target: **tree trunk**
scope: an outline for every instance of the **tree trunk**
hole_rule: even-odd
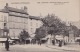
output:
[[[65,35],[63,33],[63,45],[66,45],[65,38],[64,40]]]
[[[52,41],[52,44],[55,45],[55,34]]]
[[[26,43],[26,38],[25,40],[25,45]]]

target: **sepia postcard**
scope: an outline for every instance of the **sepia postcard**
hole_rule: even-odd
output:
[[[80,0],[0,0],[0,52],[80,52]]]

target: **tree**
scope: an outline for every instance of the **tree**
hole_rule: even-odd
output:
[[[49,14],[44,18],[42,19],[43,25],[43,26],[47,27],[47,33],[53,35],[54,35],[54,39],[55,41],[55,36],[58,35],[63,34],[64,31],[67,31],[65,30],[66,26],[65,21],[64,23],[56,16],[52,14],[53,15],[49,15]]]
[[[78,31],[78,36],[80,36],[80,28]]]
[[[30,37],[28,33],[29,32],[27,32],[24,30],[20,32],[22,33],[19,34],[19,38],[21,43],[26,43],[26,39]]]
[[[60,34],[60,32],[61,32],[65,29],[66,25],[56,16],[52,15],[48,15],[48,16],[42,19],[43,25],[44,27],[45,25],[48,29],[48,32],[50,32],[50,34]]]
[[[74,25],[71,24],[70,26],[73,31],[74,37],[80,36],[77,34],[79,33],[79,29]]]
[[[46,30],[44,26],[41,27],[36,29],[35,34],[36,34],[35,37],[36,39],[40,39],[45,37],[46,35]]]

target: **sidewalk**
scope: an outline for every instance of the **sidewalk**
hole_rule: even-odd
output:
[[[75,46],[66,46],[68,45],[60,47],[57,45],[46,45],[46,47],[53,49],[57,49],[67,51],[73,51],[80,52],[80,45],[78,46],[79,45]]]

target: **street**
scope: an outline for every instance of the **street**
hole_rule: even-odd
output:
[[[53,49],[48,47],[44,45],[39,46],[41,45],[32,45],[28,44],[30,45],[10,45],[10,50],[8,51],[6,51],[4,46],[0,46],[0,52],[78,52],[76,51],[70,51],[66,50],[54,49],[56,48]]]

